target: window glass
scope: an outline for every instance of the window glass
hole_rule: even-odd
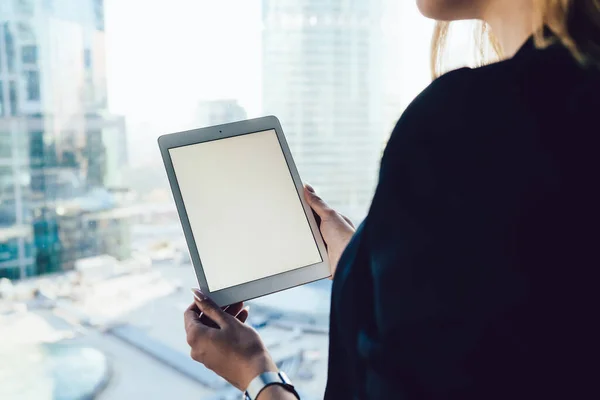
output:
[[[84,52],[84,65],[86,69],[87,69],[91,68],[92,64],[91,55],[92,54],[90,49],[85,49]]]
[[[25,71],[24,75],[26,80],[26,96],[27,100],[32,101],[40,101],[40,91],[39,72],[36,70],[32,70],[30,71]]]
[[[413,1],[383,0],[127,0],[0,0],[0,229],[0,358],[11,360],[0,367],[0,399],[18,398],[16,394],[38,399],[239,399],[240,393],[209,370],[190,360],[181,315],[192,299],[188,289],[197,283],[156,142],[158,135],[273,114],[279,118],[300,174],[331,206],[359,224],[366,215],[376,185],[380,158],[387,140],[400,114],[429,80],[428,55],[432,24],[420,16]],[[322,399],[326,382],[331,281],[326,280],[250,301],[249,324],[257,329],[279,367],[291,377],[305,399]],[[5,348],[22,348],[21,356],[2,352]]]
[[[18,104],[17,83],[13,80],[9,81],[9,93],[10,113],[11,115],[16,116],[18,113]]]
[[[37,46],[33,45],[26,45],[28,46],[23,46],[22,51],[22,63],[25,64],[36,64],[37,62],[38,57],[37,50]]]
[[[21,22],[17,24],[17,32],[19,40],[26,43],[27,42],[31,42],[35,41],[35,35],[32,28],[32,25],[28,23],[22,22]]]
[[[5,54],[2,56],[5,56],[8,69],[8,72],[14,72],[15,66],[15,48],[14,37],[13,32],[11,26],[8,22],[3,23],[4,33],[4,46]]]
[[[3,117],[5,114],[4,92],[4,84],[1,79],[0,82],[0,117]],[[0,65],[1,67],[1,62],[2,60],[0,58]]]
[[[9,131],[0,131],[0,158],[4,159],[8,159],[11,155],[13,150],[11,134]]]

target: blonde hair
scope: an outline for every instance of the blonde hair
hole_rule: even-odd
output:
[[[600,67],[600,0],[534,0],[536,7],[536,14],[532,26],[541,27],[534,32],[534,43],[539,48],[543,48],[558,40],[567,48],[580,63],[586,66],[593,65]],[[485,22],[478,22],[475,32],[475,44],[478,50],[475,59],[478,66],[503,58],[502,49],[500,45]],[[448,40],[450,22],[438,22],[435,27],[431,47],[431,70],[434,79],[439,76],[445,71],[442,56]],[[548,28],[552,34],[550,37],[544,35],[544,27]]]

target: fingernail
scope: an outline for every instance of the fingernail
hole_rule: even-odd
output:
[[[305,185],[307,190],[311,193],[315,193],[315,191],[313,187],[309,184],[307,184]]]
[[[196,288],[192,288],[191,291],[196,299],[201,302],[207,299],[207,297],[200,289]]]

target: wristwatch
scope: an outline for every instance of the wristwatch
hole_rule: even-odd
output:
[[[300,400],[300,396],[295,389],[291,381],[285,373],[281,371],[277,372],[266,372],[259,375],[251,381],[248,387],[244,393],[244,400],[256,400],[261,392],[267,387],[273,385],[277,385],[281,386],[286,390],[293,394],[298,400]]]

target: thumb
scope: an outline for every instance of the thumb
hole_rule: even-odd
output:
[[[334,211],[316,194],[314,190],[311,186],[307,184],[304,191],[305,193],[305,197],[310,206],[313,210],[323,221],[328,219]]]
[[[227,317],[230,314],[227,314],[211,299],[207,296],[199,289],[193,288],[191,290],[194,296],[195,303],[199,310],[218,325],[222,327],[227,324]]]

